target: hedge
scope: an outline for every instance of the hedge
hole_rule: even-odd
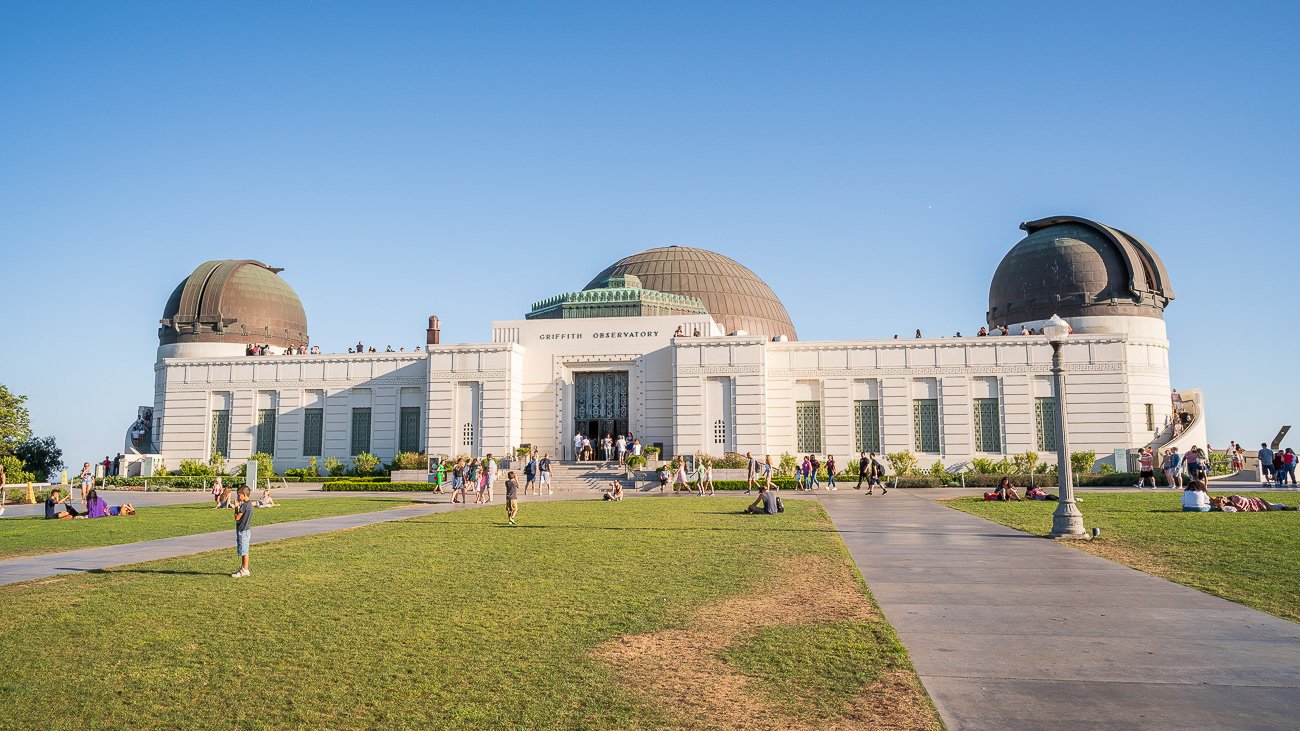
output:
[[[322,485],[322,491],[363,491],[386,492],[403,492],[432,491],[435,487],[434,483],[387,482],[389,483],[350,481],[335,481]]]
[[[898,478],[898,488],[933,488],[942,487],[943,483],[937,478],[926,476],[903,476]],[[747,486],[747,480],[714,480],[714,487],[718,490],[728,490],[743,491]],[[783,490],[792,490],[796,488],[795,480],[790,477],[777,477],[772,480],[773,485]],[[857,481],[856,476],[851,480],[844,480],[837,478],[837,486],[852,489]],[[652,487],[658,484],[657,478],[652,473],[648,479],[642,475],[637,476],[640,481],[648,481]],[[894,488],[894,481],[892,477],[886,481],[886,486]],[[820,489],[825,489],[827,485],[826,480],[820,480]],[[764,480],[758,479],[755,484],[763,484]],[[670,479],[669,488],[672,483]]]
[[[126,477],[118,476],[103,478],[102,482],[104,489],[140,487],[152,490],[197,490],[210,489],[215,477],[183,476],[162,476],[148,477],[134,476]],[[234,476],[223,476],[223,486],[234,488],[245,484],[245,478]],[[269,485],[269,481],[264,478],[259,478],[259,485],[264,486]]]

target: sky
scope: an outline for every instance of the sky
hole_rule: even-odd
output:
[[[56,436],[69,464],[117,453],[138,406],[152,403],[158,320],[170,291],[203,260],[250,257],[278,267],[305,304],[312,341],[329,353],[358,341],[407,348],[422,344],[427,316],[440,316],[444,342],[486,342],[492,320],[520,318],[536,300],[579,288],[612,261],[650,246],[676,244],[710,248],[743,262],[774,287],[804,340],[974,333],[983,322],[990,278],[1003,255],[1023,236],[1018,223],[1057,214],[1085,216],[1139,235],[1165,259],[1177,298],[1167,310],[1173,386],[1204,389],[1211,444],[1260,443],[1296,419],[1296,399],[1288,395],[1300,346],[1296,333],[1294,208],[1300,197],[1300,51],[1292,36],[1300,15],[1297,3],[646,2],[642,3],[0,2],[0,383],[27,397],[36,434]]]

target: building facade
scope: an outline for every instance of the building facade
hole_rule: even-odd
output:
[[[163,315],[153,409],[157,448],[170,468],[183,459],[207,460],[216,452],[233,461],[268,452],[280,470],[333,456],[345,462],[364,451],[387,461],[400,452],[507,455],[523,444],[571,460],[574,435],[634,434],[645,444],[660,444],[666,454],[836,454],[913,452],[924,466],[940,460],[947,465],[1032,451],[1054,461],[1057,411],[1050,373],[1051,348],[1042,336],[1016,334],[1060,313],[1075,329],[1064,348],[1071,448],[1104,456],[1150,444],[1173,418],[1163,307],[1173,298],[1167,274],[1152,250],[1134,237],[1084,219],[1061,217],[1023,224],[1029,235],[1002,260],[990,289],[989,326],[1007,325],[1013,335],[842,341],[801,341],[774,292],[747,268],[714,252],[680,247],[655,248],[619,261],[582,290],[542,300],[524,319],[493,323],[489,342],[444,345],[432,317],[424,352],[306,354],[306,314],[276,271],[255,261],[207,262],[177,288]],[[248,344],[270,345],[275,355],[248,355]]]

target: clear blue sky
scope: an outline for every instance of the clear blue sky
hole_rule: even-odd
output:
[[[306,304],[313,342],[337,351],[356,341],[410,347],[422,342],[425,317],[439,314],[446,342],[486,341],[492,319],[519,318],[536,299],[579,287],[610,261],[649,246],[675,243],[719,250],[750,266],[782,296],[803,340],[975,332],[987,307],[987,284],[1000,258],[1020,237],[1019,222],[1053,214],[1083,215],[1134,232],[1156,248],[1170,268],[1178,298],[1167,311],[1175,387],[1207,389],[1212,444],[1258,443],[1295,418],[1297,228],[1290,218],[1300,197],[1297,3],[782,3],[117,3],[0,3],[0,302],[3,306],[0,382],[28,396],[36,433],[56,435],[70,463],[118,452],[136,406],[152,402],[157,322],[168,294],[200,261],[215,258],[257,258],[279,267]]]

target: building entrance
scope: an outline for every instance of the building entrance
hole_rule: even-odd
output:
[[[629,376],[627,371],[604,371],[600,372],[579,372],[574,374],[574,434],[580,434],[591,440],[593,459],[603,459],[601,440],[608,434],[615,442],[619,434],[627,434],[629,422]]]

